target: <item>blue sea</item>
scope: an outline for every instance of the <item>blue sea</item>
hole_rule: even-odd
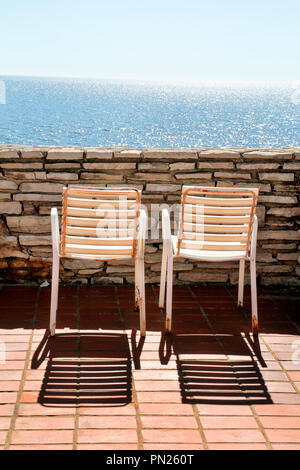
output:
[[[103,80],[8,77],[0,77],[0,144],[41,145],[75,145],[84,147],[99,146],[122,146],[138,148],[231,147],[287,147],[300,145],[300,84],[217,84],[210,83],[184,84],[135,82]]]

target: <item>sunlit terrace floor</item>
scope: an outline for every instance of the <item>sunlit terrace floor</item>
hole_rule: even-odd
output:
[[[158,288],[147,286],[147,335],[145,340],[140,339],[138,328],[138,314],[133,311],[133,287],[60,287],[57,336],[49,340],[47,331],[50,297],[50,288],[4,286],[0,292],[0,336],[3,359],[0,364],[0,449],[7,449],[300,449],[300,296],[295,293],[290,294],[272,290],[259,290],[259,339],[254,341],[250,331],[250,291],[246,289],[245,310],[236,310],[236,290],[222,286],[210,287],[176,287],[174,294],[174,331],[172,336],[164,336],[164,315],[157,305]]]

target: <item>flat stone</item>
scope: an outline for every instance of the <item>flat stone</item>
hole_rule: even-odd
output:
[[[0,190],[14,190],[18,188],[18,185],[13,181],[2,179],[0,179]]]
[[[22,210],[22,206],[21,206],[20,202],[12,201],[1,201],[0,204],[0,213],[5,214],[21,214]]]
[[[83,166],[86,169],[91,170],[95,169],[96,170],[109,170],[113,171],[120,170],[132,170],[136,169],[136,163],[132,162],[120,163],[102,163],[97,162],[93,163],[84,163]]]
[[[283,170],[291,170],[295,171],[300,170],[300,162],[293,162],[289,163],[284,163],[283,168]]]
[[[195,168],[195,163],[193,162],[175,162],[177,163],[173,163],[169,164],[169,167],[170,171],[179,171],[184,170],[182,171],[190,170],[194,170]]]
[[[39,162],[30,163],[26,162],[27,163],[23,162],[17,163],[10,162],[8,163],[2,163],[1,166],[3,169],[18,170],[24,170],[28,169],[29,170],[33,170],[42,169],[43,167],[43,163]]]
[[[281,160],[291,160],[293,157],[293,152],[291,151],[250,151],[252,152],[247,152],[243,153],[243,158],[247,160],[272,160],[276,159]]]
[[[29,255],[13,247],[9,246],[4,246],[0,247],[0,258],[15,258],[28,259]]]
[[[147,150],[143,151],[143,155],[145,160],[159,160],[157,161],[166,160],[181,160],[185,161],[190,160],[197,160],[197,152],[190,150],[182,150],[162,149],[159,149],[155,150]]]
[[[75,270],[82,269],[99,269],[103,267],[104,266],[104,262],[100,261],[75,259],[69,259],[67,258],[62,260],[62,265],[63,265],[65,269]]]
[[[98,173],[94,173],[82,172],[80,176],[80,179],[89,180],[97,180],[104,181],[117,182],[121,182],[124,180],[124,176],[120,174],[114,174]]]
[[[297,252],[293,253],[279,253],[277,254],[277,258],[278,260],[287,261],[294,261],[298,260],[299,254],[300,253]]]
[[[16,236],[6,235],[5,236],[2,232],[0,235],[0,246],[4,246],[8,245],[13,247],[17,247],[18,245],[18,241]]]
[[[74,173],[64,172],[49,172],[47,175],[47,180],[67,181],[71,181],[78,180],[78,174]]]
[[[29,246],[52,245],[52,241],[51,236],[37,235],[20,235],[19,238],[20,245]]]
[[[45,169],[48,170],[52,170],[57,169],[55,170],[66,169],[80,169],[81,167],[80,163],[71,162],[71,163],[64,162],[62,163],[49,163],[45,164]]]
[[[221,283],[227,282],[229,276],[225,273],[221,273],[213,272],[209,273],[199,272],[184,272],[178,274],[178,279],[182,281],[193,282],[223,282]]]
[[[256,268],[258,273],[290,273],[294,271],[294,267],[290,265],[263,265],[257,264]]]
[[[18,181],[31,180],[45,180],[46,178],[46,172],[42,171],[33,172],[29,171],[25,172],[19,171],[7,171],[6,169],[5,174],[6,177],[14,179]]]
[[[135,267],[133,266],[112,266],[112,265],[107,267],[106,272],[108,274],[113,273],[117,273],[121,274],[124,273],[133,272],[135,271]]]
[[[218,159],[239,160],[241,157],[241,153],[233,150],[213,149],[212,149],[211,150],[207,150],[201,151],[198,153],[199,159]]]
[[[19,159],[19,155],[17,151],[15,150],[0,150],[0,160],[3,159]]]
[[[271,186],[270,184],[262,183],[251,183],[247,181],[247,183],[241,182],[236,183],[233,181],[218,181],[217,183],[217,187],[227,187],[248,188],[255,188],[259,189],[260,192],[264,192],[268,193],[271,192]]]
[[[62,193],[62,192],[64,185],[59,183],[52,183],[48,182],[38,183],[32,182],[34,183],[23,183],[20,185],[20,189],[22,192],[26,192],[30,193],[34,192],[49,193]]]
[[[235,167],[233,162],[222,161],[220,162],[213,161],[211,162],[204,162],[200,161],[197,163],[197,167],[200,169],[212,170],[221,169],[234,169]]]
[[[300,231],[286,230],[273,230],[275,231],[269,230],[261,230],[259,231],[258,232],[258,240],[300,240]]]
[[[168,173],[136,173],[129,177],[128,176],[128,181],[133,181],[133,180],[137,181],[154,182],[160,182],[170,181],[172,180],[172,176]]]
[[[297,244],[295,243],[280,243],[276,244],[276,243],[274,244],[264,244],[262,245],[262,249],[269,249],[278,251],[279,250],[292,250],[297,249]]]
[[[260,180],[279,181],[286,181],[293,182],[294,180],[294,174],[292,173],[259,173],[259,178]]]
[[[197,173],[179,173],[175,174],[175,178],[178,180],[211,180],[212,178],[212,173],[199,172]]]
[[[152,171],[150,172],[159,171],[168,171],[169,167],[169,164],[166,162],[146,162],[144,163],[138,163],[138,170],[145,171]]]
[[[9,228],[12,232],[37,233],[51,233],[50,221],[50,217],[46,216],[24,215],[26,216],[20,216],[16,217],[12,216],[7,216],[6,221],[7,219],[7,224]]]
[[[252,170],[275,170],[279,168],[280,164],[278,163],[237,163],[237,165],[236,165],[238,169],[251,171]]]
[[[61,195],[48,194],[28,193],[19,193],[14,195],[13,199],[17,201],[37,201],[56,202],[60,202],[61,204],[62,199]]]
[[[91,159],[100,160],[111,160],[113,157],[113,151],[103,150],[87,149],[86,154],[86,158],[87,160]]]
[[[127,149],[129,150],[114,151],[113,156],[114,160],[115,158],[128,159],[132,159],[137,160],[141,158],[142,154],[143,153],[139,150],[131,149]]]
[[[291,193],[295,193],[298,194],[299,189],[299,185],[285,184],[274,184],[274,191],[277,192]]]
[[[250,180],[251,178],[251,174],[249,173],[231,172],[222,172],[216,171],[218,172],[214,172],[214,177],[217,178],[237,179]]]
[[[21,157],[25,159],[39,159],[37,160],[43,159],[43,155],[41,151],[37,150],[22,150],[21,153]]]
[[[259,196],[259,201],[261,202],[268,203],[287,204],[296,204],[297,202],[297,197],[287,196],[275,196],[271,195],[273,196]]]
[[[300,207],[296,207],[290,208],[282,207],[284,208],[272,208],[268,210],[267,215],[271,215],[283,217],[287,217],[287,218],[291,217],[300,216]]]
[[[0,192],[0,200],[11,200],[11,193],[4,193]]]
[[[82,269],[78,271],[78,275],[93,275],[98,273],[102,271],[103,270],[95,269]]]
[[[48,150],[47,155],[47,160],[82,160],[83,158],[83,151],[80,150],[70,149],[65,148],[67,149],[58,149]]]
[[[181,191],[181,185],[171,184],[158,184],[150,183],[146,185],[146,191],[153,192],[169,193],[173,193],[179,191]]]
[[[91,279],[91,283],[94,284],[108,285],[112,285],[114,284],[119,285],[124,283],[124,281],[122,277],[115,277],[99,276],[101,277],[96,276],[95,277]]]

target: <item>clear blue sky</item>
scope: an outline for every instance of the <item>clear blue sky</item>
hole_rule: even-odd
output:
[[[0,75],[25,75],[154,80],[270,80],[275,81],[300,79],[300,0],[6,0],[0,0]]]

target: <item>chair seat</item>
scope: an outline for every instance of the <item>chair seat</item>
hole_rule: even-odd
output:
[[[191,258],[206,261],[223,261],[238,260],[245,259],[245,250],[241,251],[230,251],[224,250],[223,251],[215,250],[214,251],[210,250],[188,249],[180,248],[179,256],[177,256],[177,252],[178,236],[171,236],[172,242],[173,252],[176,257]]]

